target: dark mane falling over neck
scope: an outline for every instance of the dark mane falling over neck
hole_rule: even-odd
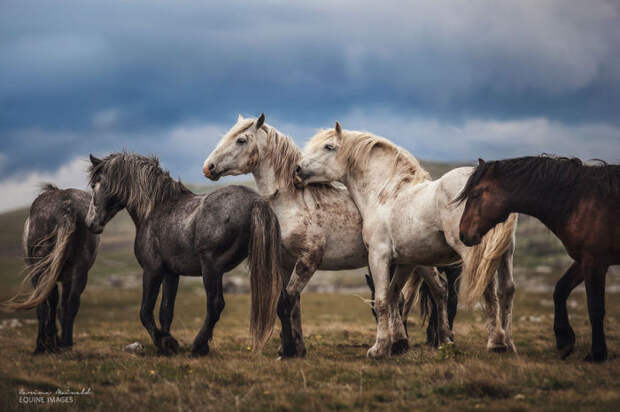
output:
[[[522,201],[530,200],[544,206],[552,212],[560,215],[569,211],[577,200],[586,196],[594,196],[604,199],[614,199],[620,202],[620,165],[609,165],[602,161],[595,165],[586,165],[578,158],[557,157],[546,155],[540,155],[486,162],[479,165],[469,178],[464,188],[454,201],[459,202],[466,200],[472,190],[487,174],[500,179],[504,185],[503,189],[509,192],[513,198]]]
[[[106,192],[124,202],[127,208],[135,211],[142,217],[147,217],[156,205],[175,199],[183,195],[192,193],[186,186],[171,177],[168,171],[162,169],[156,156],[144,156],[132,153],[122,152],[109,154],[96,166],[91,165],[88,171],[91,185],[99,175],[105,175],[107,182]]]

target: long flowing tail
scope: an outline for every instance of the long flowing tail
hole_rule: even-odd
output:
[[[467,253],[463,258],[463,271],[461,277],[461,297],[465,303],[472,303],[482,295],[490,280],[494,275],[499,266],[502,257],[510,247],[513,247],[514,232],[517,224],[517,214],[513,213],[503,222],[498,224],[485,235],[480,244],[467,249]]]
[[[277,313],[277,306],[282,287],[282,278],[280,270],[281,237],[280,228],[277,218],[269,205],[263,200],[256,200],[253,205],[251,213],[251,229],[249,249],[249,263],[251,282],[251,309],[250,332],[253,342],[254,351],[260,351],[273,332]]]
[[[66,259],[71,237],[76,228],[75,216],[70,204],[65,204],[63,214],[54,230],[43,239],[34,244],[29,244],[27,235],[30,230],[31,220],[27,218],[24,229],[24,248],[27,262],[26,266],[27,272],[20,286],[20,291],[12,298],[2,304],[3,309],[8,311],[27,310],[34,308],[46,299],[53,289],[62,271]],[[42,257],[33,256],[34,250],[40,247],[51,247],[50,251]],[[27,292],[28,285],[34,281],[35,286],[32,291]]]

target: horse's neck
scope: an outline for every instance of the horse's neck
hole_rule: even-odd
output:
[[[287,187],[285,183],[278,180],[275,168],[271,160],[269,160],[265,154],[267,150],[266,145],[268,144],[266,140],[260,142],[259,151],[260,157],[257,165],[252,172],[259,192],[263,196],[271,196],[277,193],[282,194],[295,191],[295,187]]]
[[[259,193],[263,196],[270,196],[282,190],[279,186],[276,177],[275,171],[273,167],[270,162],[263,159],[261,160],[252,173]]]
[[[368,165],[361,170],[353,171],[349,171],[345,178],[344,183],[347,187],[363,218],[371,214],[376,208],[381,193],[386,186],[390,184],[391,176],[392,165],[388,156],[382,155],[371,157]]]
[[[546,202],[532,195],[533,196],[520,196],[509,199],[509,205],[510,212],[514,212],[526,214],[534,217],[541,221],[544,225],[557,235],[562,228],[562,220],[564,213],[559,213],[556,211],[552,211]],[[566,207],[564,204],[557,207]]]

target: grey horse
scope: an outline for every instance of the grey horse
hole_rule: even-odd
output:
[[[35,289],[29,292],[20,292],[2,306],[8,310],[26,310],[37,307],[38,331],[35,353],[55,352],[62,348],[70,348],[73,344],[73,325],[80,306],[80,297],[87,283],[87,275],[96,258],[99,237],[88,230],[85,223],[85,219],[89,206],[90,196],[87,192],[76,189],[61,189],[50,184],[45,184],[41,193],[33,202],[24,226],[23,239],[23,247],[27,273],[21,285],[24,286],[31,281]],[[61,327],[61,334],[59,339],[56,321],[56,317],[59,295],[57,282],[62,285],[62,298],[60,304],[59,318]]]
[[[208,354],[214,327],[225,305],[222,284],[223,274],[231,270],[248,257],[251,277],[252,301],[250,330],[255,350],[260,350],[273,330],[278,300],[282,289],[282,281],[279,269],[281,244],[278,220],[266,201],[251,189],[239,186],[229,186],[205,195],[194,194],[160,167],[157,158],[124,152],[111,154],[101,160],[92,156],[89,172],[92,196],[86,222],[91,231],[101,234],[106,223],[121,209],[126,208],[136,225],[135,255],[143,270],[143,292],[140,319],[161,354],[168,355],[178,352],[179,344],[170,334],[175,299],[180,275],[202,276],[207,296],[207,317],[193,344],[192,355],[197,356]],[[160,314],[161,329],[155,323],[153,311],[162,281],[163,287]]]

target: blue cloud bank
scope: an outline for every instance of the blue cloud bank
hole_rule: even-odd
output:
[[[50,172],[92,151],[99,154],[124,148],[158,154],[173,173],[191,181],[200,181],[200,165],[223,132],[234,123],[237,113],[256,115],[265,111],[269,122],[302,143],[319,127],[328,127],[340,119],[346,128],[370,130],[394,140],[419,157],[437,160],[467,160],[479,157],[493,158],[532,153],[549,152],[620,161],[620,3],[600,0],[584,2],[540,1],[396,2],[385,4],[372,1],[236,2],[202,1],[24,1],[0,2],[0,172],[3,180],[33,172]]]

